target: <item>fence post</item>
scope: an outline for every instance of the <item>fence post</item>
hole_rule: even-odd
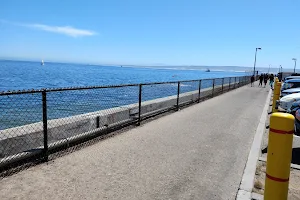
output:
[[[234,77],[232,77],[233,81],[233,85],[232,88],[235,89],[235,82]]]
[[[178,81],[178,85],[177,96],[177,103],[176,107],[178,108],[176,108],[178,112],[179,108],[179,103],[180,89],[180,81]]]
[[[43,115],[42,113],[43,117],[43,130],[44,144],[43,155],[44,153],[43,157],[43,161],[47,162],[48,160],[48,141],[47,124],[47,99],[46,92],[44,89],[42,92],[42,105]]]
[[[97,116],[96,119],[96,128],[100,128],[100,116]]]
[[[230,90],[230,85],[231,77],[229,77],[229,84],[228,88],[229,86],[228,90]]]
[[[222,78],[222,92],[223,94],[224,82],[224,78]]]
[[[215,79],[213,79],[213,83],[212,92],[212,98],[214,96],[214,92],[215,84]]]
[[[234,88],[235,90],[236,86],[236,78],[238,77],[235,77]]]
[[[290,167],[292,156],[292,150],[294,127],[294,116],[290,114],[282,113],[273,113],[270,118],[269,139],[267,160],[267,164],[265,184],[264,199],[267,200],[286,200],[288,196],[288,190],[290,171]]]
[[[142,84],[139,84],[139,97],[138,112],[138,120],[137,125],[140,125],[141,121],[141,110],[142,96]]]
[[[201,86],[202,80],[199,80],[199,86],[198,91],[199,89],[198,94],[198,104],[200,102],[201,92]]]

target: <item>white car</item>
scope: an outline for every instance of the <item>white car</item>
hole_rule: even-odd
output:
[[[283,111],[288,111],[291,107],[293,103],[300,100],[300,93],[296,93],[288,95],[287,95],[283,97],[279,100],[276,103],[276,108],[278,108],[278,110]]]
[[[290,79],[288,80],[287,80],[283,83],[281,87],[281,91],[293,88],[299,88],[300,86],[300,79]]]
[[[291,88],[293,89],[289,89],[281,91],[280,98],[284,97],[284,96],[296,93],[300,93],[300,88]]]
[[[300,79],[300,76],[287,76],[289,77],[285,77],[283,82],[288,80],[295,79]]]

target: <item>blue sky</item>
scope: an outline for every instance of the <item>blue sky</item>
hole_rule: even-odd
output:
[[[10,0],[0,2],[0,58],[50,61],[113,64],[160,65],[206,65],[253,66],[255,47],[261,47],[262,51],[258,52],[257,63],[258,67],[268,67],[270,63],[274,67],[281,65],[285,68],[293,68],[293,57],[298,58],[300,66],[300,0],[253,0],[249,1],[233,0],[153,0],[149,1],[143,0],[54,0],[49,1],[33,0]]]

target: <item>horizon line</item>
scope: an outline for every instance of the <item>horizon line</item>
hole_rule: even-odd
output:
[[[253,68],[251,67],[246,66],[222,65],[178,65],[162,64],[158,65],[158,64],[120,64],[112,64],[98,63],[90,62],[92,63],[85,62],[81,62],[63,61],[50,61],[44,60],[45,63],[52,63],[71,64],[84,64],[89,65],[116,66],[132,66],[139,67],[137,66],[144,67],[150,67],[148,66],[155,67],[171,67],[169,66],[176,67],[238,67]],[[39,60],[35,59],[27,59],[9,58],[1,58],[0,56],[0,60],[9,61],[28,62],[40,62]],[[262,66],[261,68],[263,68]]]
[[[175,65],[163,64],[159,65],[151,64],[143,64],[139,65],[135,64],[114,64],[96,63],[81,62],[63,61],[45,61],[44,59],[44,63],[51,63],[70,64],[76,64],[87,65],[106,66],[122,66],[141,67],[229,67],[248,68],[252,68],[254,67],[244,66],[240,66],[232,65],[234,66],[228,65]],[[40,62],[39,60],[33,59],[28,59],[8,58],[1,58],[0,56],[0,60],[4,61],[8,61],[27,62]],[[277,68],[271,67],[270,69],[279,69]],[[260,68],[270,68],[268,67],[257,67]],[[283,68],[286,69],[294,69],[292,68]]]

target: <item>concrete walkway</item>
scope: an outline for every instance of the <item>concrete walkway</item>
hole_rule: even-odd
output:
[[[268,89],[246,86],[225,94],[145,124],[121,134],[57,159],[46,164],[42,164],[1,180],[0,185],[0,199],[79,199],[147,200],[162,199],[178,200],[187,199],[208,200],[235,199],[252,142],[268,93]]]

